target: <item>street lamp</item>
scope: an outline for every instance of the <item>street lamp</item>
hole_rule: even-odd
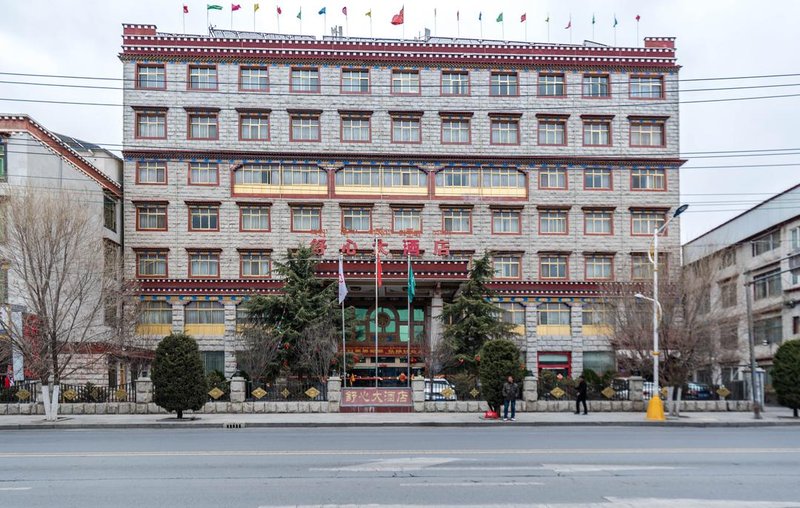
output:
[[[652,354],[654,359],[653,376],[653,393],[648,404],[647,414],[646,418],[649,420],[657,420],[661,421],[665,420],[663,405],[660,395],[659,388],[659,335],[658,331],[659,319],[662,310],[658,298],[658,238],[661,233],[666,230],[671,221],[676,218],[685,211],[690,206],[687,204],[683,204],[676,209],[672,216],[659,227],[654,228],[652,254],[648,250],[648,257],[653,267],[653,298],[648,298],[638,292],[634,297],[647,300],[653,302],[653,350]]]

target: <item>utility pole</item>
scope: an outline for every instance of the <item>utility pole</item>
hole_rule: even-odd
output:
[[[752,274],[749,274],[745,284],[745,293],[747,320],[748,338],[751,376],[750,379],[751,394],[754,417],[756,419],[762,419],[761,413],[760,398],[757,393],[756,370],[756,365],[754,335],[754,328],[752,312],[752,291],[753,283]]]

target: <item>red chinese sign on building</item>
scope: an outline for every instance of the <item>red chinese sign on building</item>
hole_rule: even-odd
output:
[[[340,405],[344,407],[351,406],[411,406],[413,402],[411,390],[406,388],[346,388],[342,390],[342,396]]]

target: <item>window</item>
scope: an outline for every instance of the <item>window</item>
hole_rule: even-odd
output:
[[[313,186],[326,185],[327,173],[316,165],[312,164],[301,165],[299,164],[282,165],[282,181],[283,185],[292,186],[300,185]]]
[[[632,119],[630,122],[630,145],[636,147],[662,147],[666,145],[665,130],[665,121],[657,119]]]
[[[138,318],[138,324],[166,324],[168,325],[172,323],[172,306],[169,302],[163,301],[146,301],[141,303],[140,312]]]
[[[791,250],[794,251],[800,250],[800,225],[791,229],[790,232],[791,246]],[[3,164],[0,162],[0,166]],[[0,151],[2,148],[0,146]]]
[[[503,116],[491,117],[491,144],[500,145],[519,145],[519,117]]]
[[[189,277],[194,277],[217,278],[220,276],[220,267],[219,263],[220,259],[220,253],[216,251],[198,251],[189,253]]]
[[[664,98],[663,76],[631,76],[630,81],[630,98],[647,99],[660,99]]]
[[[583,119],[583,144],[586,146],[610,146],[611,142],[611,138],[610,134],[611,130],[611,123],[610,119]]]
[[[368,143],[371,141],[371,119],[369,115],[341,115],[341,142]]]
[[[633,280],[652,280],[653,276],[653,266],[647,254],[645,253],[633,253],[631,256],[631,276]],[[666,253],[659,253],[659,273],[667,273],[667,261],[668,257]]]
[[[315,142],[321,140],[320,119],[320,114],[293,114],[290,118],[290,141],[308,141]]]
[[[469,144],[471,141],[471,121],[469,117],[461,116],[442,116],[441,123],[441,144]]]
[[[201,162],[189,162],[189,185],[218,185],[219,181],[218,174],[219,173],[218,164]]]
[[[585,303],[582,307],[582,323],[584,326],[593,325],[607,325],[611,324],[612,316],[608,306],[602,303]]]
[[[261,141],[268,141],[270,138],[270,131],[269,112],[264,111],[260,112],[241,112],[239,115],[239,121],[240,127],[239,134],[241,140],[250,141],[258,140]]]
[[[371,231],[371,209],[367,208],[344,208],[342,211],[342,232],[358,232],[362,233]]]
[[[436,186],[442,187],[478,188],[480,184],[480,171],[476,168],[449,168],[436,173]]]
[[[148,139],[166,139],[166,111],[138,111],[136,114],[136,137]]]
[[[720,260],[719,269],[722,269],[736,264],[736,249],[733,247],[729,247],[722,251]]]
[[[201,351],[205,376],[214,372],[224,374],[224,351]]]
[[[782,290],[781,275],[781,271],[780,267],[776,267],[776,268],[760,274],[753,277],[753,291],[754,299],[758,300],[770,297],[779,296]]]
[[[185,322],[188,324],[224,324],[224,307],[220,302],[210,301],[194,301],[186,305],[185,310]]]
[[[517,279],[521,278],[521,257],[517,255],[502,255],[492,257],[492,264],[494,272],[494,277],[498,279]]]
[[[471,209],[455,208],[451,208],[449,209],[443,209],[442,214],[443,226],[443,230],[450,233],[471,233]]]
[[[526,183],[525,173],[512,168],[483,168],[481,171],[483,188],[526,188]]]
[[[198,111],[188,113],[189,121],[189,126],[188,139],[193,139],[214,140],[218,139],[218,113],[209,111]]]
[[[754,320],[753,324],[754,342],[759,345],[778,344],[782,342],[783,331],[782,326],[782,319],[780,315],[768,317]]]
[[[666,179],[665,170],[662,168],[635,168],[631,170],[631,190],[666,190]]]
[[[564,74],[539,74],[538,91],[538,95],[542,97],[562,97],[566,95],[566,87]]]
[[[600,98],[607,98],[611,96],[609,81],[609,75],[600,75],[584,74],[582,92],[583,97]]]
[[[774,230],[753,240],[751,243],[752,247],[752,253],[753,257],[772,251],[780,247],[780,230]]]
[[[280,185],[280,167],[274,165],[252,164],[247,164],[238,169],[234,173],[234,183],[238,185]]]
[[[800,255],[796,255],[789,258],[789,266],[791,277],[791,284],[794,285],[800,284]]]
[[[321,207],[302,207],[292,207],[291,211],[292,221],[292,231],[297,232],[317,232],[321,230]]]
[[[392,143],[421,143],[421,118],[418,116],[392,116]]]
[[[738,321],[734,320],[726,320],[718,325],[718,330],[721,348],[729,351],[738,349]]]
[[[584,189],[589,190],[611,190],[612,186],[612,179],[611,170],[607,168],[584,168]]]
[[[217,74],[217,70],[216,66],[189,66],[189,81],[188,85],[190,90],[216,90],[218,85]]]
[[[167,184],[167,169],[166,162],[160,161],[141,161],[137,163],[137,184]]]
[[[565,117],[542,117],[538,119],[538,143],[541,145],[552,145],[563,146],[567,144],[567,132],[566,134],[567,120]]]
[[[570,307],[565,304],[559,303],[542,303],[537,307],[538,319],[538,325],[570,325]]]
[[[719,283],[720,303],[723,308],[727,308],[735,306],[737,303],[736,279],[729,279]]]
[[[540,279],[567,279],[567,256],[558,254],[546,254],[540,256]]]
[[[466,71],[449,71],[443,70],[441,73],[441,94],[449,96],[465,96],[469,95],[469,73]]]
[[[262,278],[271,276],[271,260],[269,252],[259,251],[245,251],[240,253],[240,273],[242,278]]]
[[[219,231],[219,205],[195,205],[189,207],[190,224],[189,229],[191,231]]]
[[[393,232],[422,232],[421,212],[421,208],[413,208],[397,207],[392,209],[393,217]]]
[[[240,208],[240,227],[242,231],[270,231],[270,207],[262,205],[242,205]]]
[[[519,95],[519,85],[518,74],[515,72],[492,72],[490,79],[490,96],[515,96]]]
[[[320,93],[320,81],[318,68],[292,68],[290,76],[290,91],[296,93]]]
[[[137,230],[146,230],[163,231],[167,230],[167,204],[136,204],[137,226]]]
[[[543,235],[558,234],[568,234],[568,225],[567,210],[552,210],[542,209],[539,213],[539,233]]]
[[[665,222],[665,215],[663,212],[653,211],[631,211],[632,231],[632,235],[652,235],[655,230],[660,228]]]
[[[514,302],[499,302],[494,305],[501,310],[500,317],[503,322],[515,325],[525,325],[525,308],[522,304]]]
[[[103,207],[104,215],[104,226],[105,228],[115,232],[117,231],[117,201],[114,197],[104,194],[104,209]]]
[[[612,223],[613,212],[608,210],[584,210],[584,233],[587,235],[613,235],[613,221]]]
[[[269,78],[268,69],[264,67],[257,67],[241,66],[239,72],[239,87],[241,91],[254,91],[265,92],[269,90]]]
[[[492,211],[492,234],[521,234],[521,214],[520,210],[508,210],[496,209]]]
[[[796,335],[800,334],[800,316],[793,316],[792,319],[792,335]]]
[[[162,89],[166,88],[165,71],[165,66],[162,64],[137,64],[137,88],[142,89]]]
[[[410,94],[420,94],[420,80],[419,71],[415,70],[393,70],[391,78],[391,93],[395,95]]]
[[[587,255],[585,258],[585,275],[587,280],[613,280],[613,256],[609,255]]]
[[[163,250],[142,250],[136,252],[137,266],[137,277],[167,277],[168,274],[167,251]]]
[[[539,189],[558,189],[560,190],[567,189],[567,172],[566,168],[550,167],[545,167],[540,169],[539,174]]]
[[[342,69],[341,84],[341,93],[350,94],[368,94],[370,90],[370,86],[369,71],[366,69]]]

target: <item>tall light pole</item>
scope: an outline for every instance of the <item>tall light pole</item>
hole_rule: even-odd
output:
[[[659,269],[658,262],[658,239],[659,235],[664,232],[670,223],[687,209],[689,205],[685,204],[678,207],[669,219],[659,227],[653,229],[653,243],[652,254],[648,251],[648,257],[653,267],[653,298],[648,298],[639,293],[636,297],[648,300],[653,302],[653,349],[652,353],[654,361],[653,372],[653,392],[648,404],[647,415],[647,420],[657,420],[661,421],[665,420],[663,402],[660,397],[659,384],[659,362],[660,358],[659,345],[659,335],[658,331],[660,310],[661,306],[658,300],[658,273]]]

